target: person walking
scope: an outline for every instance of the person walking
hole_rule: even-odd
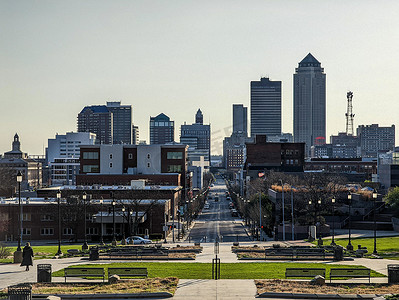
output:
[[[23,249],[23,259],[21,265],[22,266],[26,266],[26,271],[29,271],[29,266],[33,266],[32,256],[33,258],[34,256],[33,251],[32,247],[31,247],[29,242],[27,242],[25,247]]]

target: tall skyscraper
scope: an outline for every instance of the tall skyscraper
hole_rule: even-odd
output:
[[[261,78],[261,81],[251,81],[251,136],[260,135],[281,135],[281,81],[272,81],[267,78]]]
[[[246,138],[248,133],[247,130],[247,107],[245,107],[241,104],[233,104],[233,133],[243,133],[243,134]]]
[[[196,114],[195,119],[196,123],[189,125],[181,125],[181,130],[180,143],[184,144],[189,145],[188,152],[188,158],[192,160],[199,160],[199,156],[203,156],[205,161],[210,161],[210,125],[203,125],[203,116],[201,110],[199,109]]]
[[[113,113],[104,105],[98,105],[94,106],[86,106],[78,115],[78,125],[77,132],[90,132],[96,134],[96,143],[101,144],[112,144],[113,140]]]
[[[116,102],[107,102],[107,109],[113,113],[113,144],[132,144],[132,105],[121,105],[120,101]]]
[[[294,104],[294,142],[306,142],[305,155],[309,156],[311,146],[325,144],[326,132],[326,76],[320,62],[318,61],[309,53],[299,64],[298,68],[296,68],[296,72],[293,76]]]
[[[169,117],[162,113],[155,117],[150,117],[150,144],[163,144],[167,143],[174,142],[174,121],[171,121]]]

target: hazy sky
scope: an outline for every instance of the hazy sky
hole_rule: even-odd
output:
[[[163,112],[175,121],[177,142],[181,123],[192,123],[198,107],[204,112],[204,122],[211,122],[215,152],[221,153],[221,139],[231,131],[232,103],[241,103],[249,107],[249,83],[263,76],[269,76],[271,80],[281,80],[283,88],[283,132],[292,132],[292,78],[299,61],[310,52],[320,61],[327,75],[327,137],[345,129],[346,95],[348,90],[353,90],[354,125],[378,123],[385,126],[399,125],[399,1],[320,1],[266,1],[203,0],[127,1],[81,1],[33,1],[0,0],[0,153],[10,150],[15,131],[20,135],[23,151],[33,154],[42,154],[48,138],[70,131],[76,131],[77,115],[85,105],[101,104],[113,100],[132,105],[134,123],[139,126],[140,138],[148,141],[149,118]]]

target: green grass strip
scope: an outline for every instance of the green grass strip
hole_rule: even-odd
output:
[[[328,275],[331,268],[364,268],[361,266],[357,266],[316,263],[221,263],[221,279],[285,279],[285,268],[325,268]],[[148,274],[150,278],[159,277],[163,278],[168,277],[175,277],[183,279],[211,279],[212,275],[212,263],[160,263],[156,262],[142,263],[122,263],[76,265],[70,267],[104,267],[107,275],[107,267],[144,267],[148,269]],[[53,276],[63,277],[65,271],[61,270],[53,273]],[[372,270],[371,277],[385,277],[384,275]]]

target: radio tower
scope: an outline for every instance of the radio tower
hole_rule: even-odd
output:
[[[348,104],[347,105],[346,120],[346,134],[349,135],[353,136],[353,121],[355,114],[352,113],[352,103],[353,93],[350,91],[348,91],[347,94],[347,100]]]

